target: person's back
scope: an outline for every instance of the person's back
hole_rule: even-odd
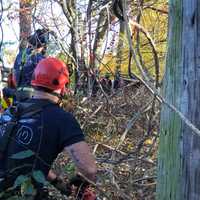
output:
[[[32,116],[25,116],[20,118],[17,126],[15,129],[15,133],[13,139],[10,141],[7,153],[6,154],[6,169],[17,175],[15,176],[11,176],[15,179],[18,174],[27,174],[33,170],[41,170],[44,174],[46,178],[52,164],[54,160],[57,156],[65,147],[77,142],[84,141],[84,136],[75,118],[71,114],[66,112],[62,109],[56,104],[48,100],[42,99],[31,99],[24,102],[28,107],[34,104],[38,105],[43,104],[41,112],[36,113]],[[34,155],[30,157],[22,159],[12,159],[12,155],[21,152],[28,150],[26,149],[33,151]],[[24,163],[24,166],[21,164]],[[16,171],[13,169],[17,169]]]
[[[21,175],[27,175],[31,178],[34,171],[41,171],[52,183],[57,184],[56,177],[57,177],[50,169],[53,162],[57,156],[62,151],[67,151],[69,155],[72,159],[80,172],[85,176],[92,181],[96,181],[96,167],[94,159],[87,144],[84,139],[84,135],[76,119],[69,113],[59,107],[65,90],[65,85],[69,83],[69,74],[64,63],[58,59],[52,58],[47,58],[40,61],[34,71],[34,75],[31,84],[34,88],[33,98],[18,104],[17,112],[10,124],[1,134],[0,139],[1,144],[7,145],[3,158],[0,162],[5,164],[1,167],[6,169],[5,178],[6,186],[10,187],[14,183],[15,179]],[[31,155],[16,159],[15,155],[28,150]],[[0,184],[0,190],[6,190],[6,188]],[[35,199],[39,200],[38,195]],[[0,148],[2,153],[4,149]],[[8,138],[7,143],[5,138]]]
[[[24,65],[26,62],[28,57],[31,53],[32,49],[29,47],[27,48],[21,48],[20,47],[19,52],[16,57],[13,68],[14,70],[14,72],[15,80],[18,88],[20,85],[20,84],[23,74],[22,70],[23,70]]]
[[[49,34],[48,30],[42,29],[38,29],[33,35],[29,36],[28,41],[29,46],[25,49],[20,49],[20,50],[16,58],[14,65],[14,74],[16,82],[17,90],[17,98],[19,101],[31,98],[33,90],[32,91],[31,83],[32,75],[35,68],[39,61],[45,58],[46,44],[47,46]]]
[[[31,87],[31,81],[34,70],[37,64],[41,60],[45,58],[45,57],[42,53],[38,52],[32,52],[31,54],[27,56],[27,59],[24,65],[23,74],[20,84],[19,83],[18,87]]]

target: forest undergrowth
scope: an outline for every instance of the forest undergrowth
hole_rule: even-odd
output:
[[[95,189],[100,199],[105,200],[155,200],[157,149],[158,139],[158,130],[160,105],[155,100],[153,95],[143,86],[137,86],[133,83],[132,83],[114,92],[111,96],[106,96],[100,93],[95,97],[87,98],[78,98],[75,103],[75,107],[74,114],[79,121],[94,154],[98,165],[98,184]],[[71,176],[74,172],[73,165],[67,157],[61,154],[54,167],[59,173],[67,177]]]

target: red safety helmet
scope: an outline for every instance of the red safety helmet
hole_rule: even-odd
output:
[[[64,62],[56,58],[50,57],[49,57],[41,60],[37,65],[34,71],[33,76],[31,83],[32,86],[38,86],[43,87],[49,89],[53,91],[60,89],[62,90],[62,93],[65,89],[65,85],[69,83],[69,73],[67,67]]]

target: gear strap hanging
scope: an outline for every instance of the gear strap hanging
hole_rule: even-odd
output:
[[[10,139],[11,138],[12,138],[15,132],[14,129],[15,129],[19,119],[23,117],[30,117],[42,111],[43,108],[51,104],[53,104],[48,101],[43,101],[39,103],[30,103],[26,102],[18,104],[16,107],[10,107],[8,112],[11,114],[7,115],[11,117],[11,120],[7,122],[5,122],[5,126],[3,125],[1,125],[5,128],[3,132],[4,132],[3,136],[0,139],[0,154],[3,154],[6,150],[8,146]]]
[[[25,48],[20,51],[22,51],[21,58],[21,62],[19,70],[19,79],[18,79],[16,84],[18,88],[19,87],[20,87],[21,82],[23,78],[24,68],[25,62],[26,64],[27,57],[26,48]]]

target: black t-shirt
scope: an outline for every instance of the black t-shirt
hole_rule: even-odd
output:
[[[74,144],[78,142],[84,141],[84,135],[77,121],[71,113],[66,112],[61,108],[57,105],[49,102],[48,104],[44,106],[42,112],[36,114],[30,117],[20,118],[19,122],[15,131],[15,138],[11,140],[8,150],[7,154],[6,171],[15,168],[20,168],[20,170],[16,171],[16,175],[25,174],[33,170],[41,170],[46,177],[53,162],[59,153],[67,146]],[[27,158],[21,159],[17,159],[9,158],[14,154],[24,151],[28,150],[28,149],[34,152],[36,154]],[[34,103],[38,103],[45,100],[32,99],[28,102]]]

